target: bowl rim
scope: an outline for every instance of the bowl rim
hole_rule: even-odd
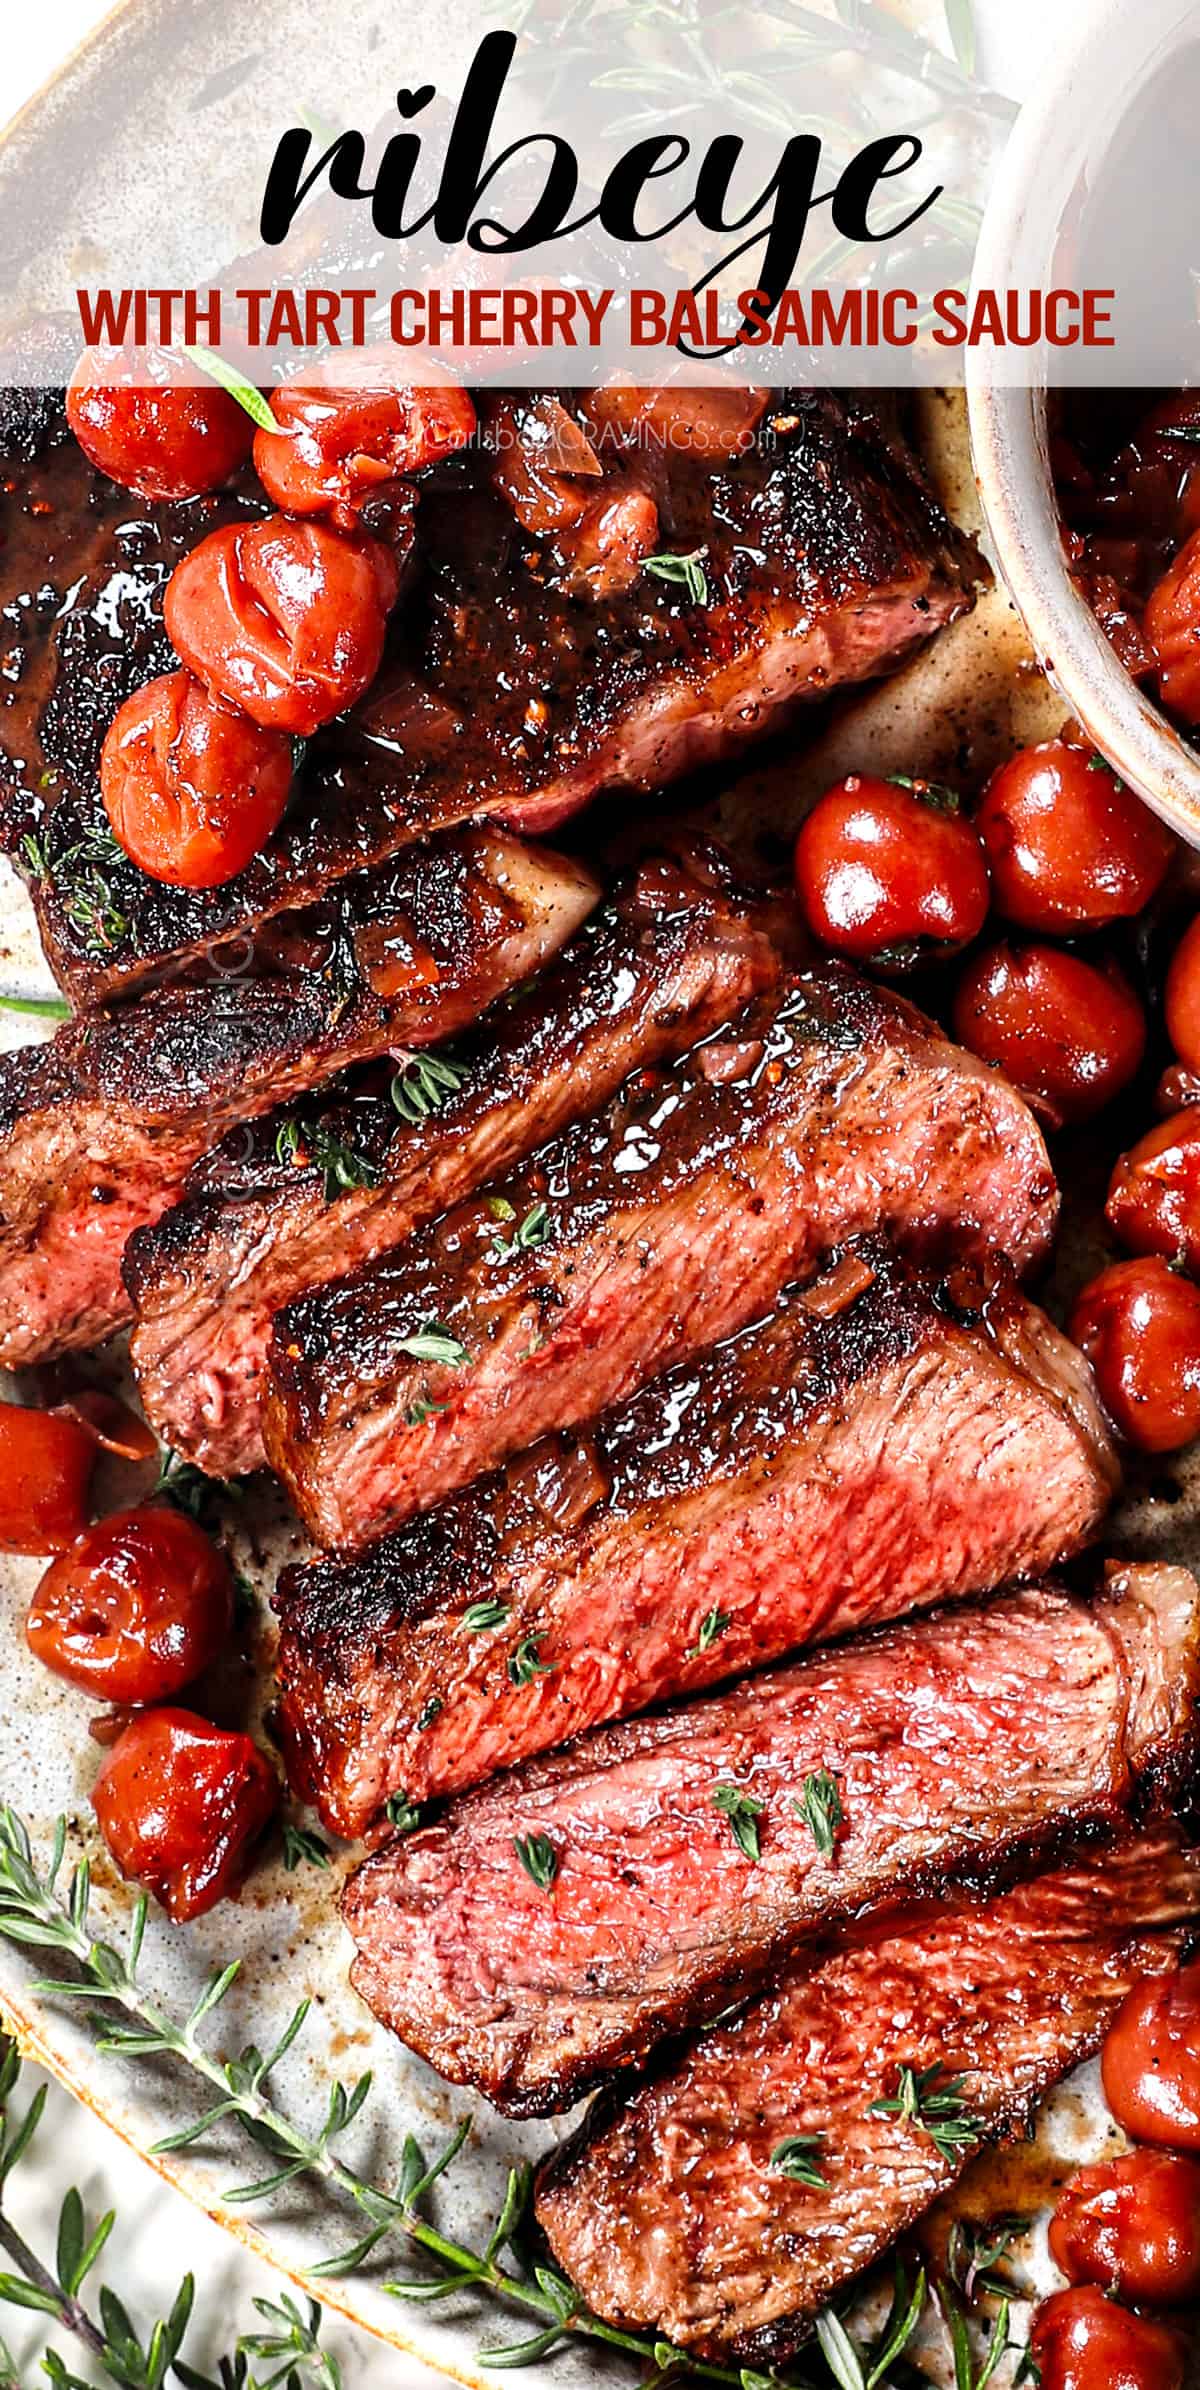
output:
[[[999,574],[1028,631],[1038,662],[1085,731],[1118,773],[1191,845],[1200,847],[1200,757],[1120,662],[1068,570],[1050,467],[1046,429],[1047,377],[1020,386],[1004,379],[1003,352],[966,351],[965,374],[972,453],[981,506]],[[1004,288],[1029,279],[1031,227],[1035,195],[1038,219],[1057,226],[1086,170],[1093,119],[1082,94],[1102,73],[1111,84],[1113,53],[1131,51],[1147,70],[1174,37],[1197,29],[1190,0],[1108,0],[1099,15],[1091,8],[1057,48],[1013,128],[986,208],[975,260],[974,287]],[[1053,258],[1047,247],[1038,259],[1043,285],[1053,280]]]

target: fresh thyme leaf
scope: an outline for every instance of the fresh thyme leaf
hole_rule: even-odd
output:
[[[707,1613],[701,1623],[696,1644],[691,1649],[688,1656],[700,1656],[708,1652],[716,1641],[725,1633],[732,1622],[732,1616],[715,1607]]]
[[[763,1801],[732,1784],[720,1784],[713,1789],[712,1805],[728,1819],[734,1839],[744,1856],[753,1861],[758,1861],[761,1855],[757,1820],[765,1806]]]
[[[460,1624],[460,1632],[473,1634],[492,1631],[507,1622],[511,1614],[511,1604],[506,1601],[492,1598],[479,1601],[469,1605],[463,1614]]]
[[[457,1369],[469,1365],[471,1358],[468,1348],[437,1320],[429,1320],[409,1337],[399,1340],[398,1349],[413,1358]]]
[[[827,2177],[819,2160],[819,2154],[825,2147],[825,2136],[821,2134],[800,2134],[786,2137],[771,2152],[769,2164],[771,2170],[782,2174],[790,2180],[818,2189],[827,2187]]]
[[[827,1861],[833,1857],[838,1832],[844,1822],[844,1812],[837,1780],[829,1770],[824,1768],[806,1775],[795,1807],[807,1822],[819,1855]]]
[[[216,352],[204,345],[183,345],[183,353],[199,369],[225,389],[251,417],[259,428],[277,433],[281,427],[258,387],[252,384],[232,365]]]
[[[521,1253],[537,1249],[545,1243],[549,1232],[550,1214],[546,1202],[540,1202],[532,1208],[509,1238],[498,1237],[493,1244],[490,1257],[493,1263],[499,1264],[515,1258]]]
[[[45,844],[32,831],[24,835],[20,841],[20,850],[33,877],[39,881],[49,877],[51,869]]]
[[[0,1010],[17,1015],[61,1021],[70,1017],[71,1007],[60,997],[44,997],[0,995]]]
[[[373,1188],[379,1183],[379,1167],[346,1141],[338,1138],[318,1121],[307,1127],[300,1118],[290,1118],[281,1124],[275,1139],[275,1156],[282,1166],[312,1166],[322,1171],[324,1201],[333,1202],[339,1192]]]
[[[417,1731],[423,1731],[433,1724],[444,1708],[444,1702],[441,1696],[433,1695],[425,1704],[417,1719]]]
[[[424,1396],[419,1396],[405,1408],[404,1419],[407,1426],[415,1429],[427,1423],[430,1418],[444,1414],[450,1406],[435,1402]]]
[[[899,2067],[896,2095],[872,2103],[869,2114],[894,2115],[925,2133],[943,2158],[951,2159],[976,2146],[983,2136],[983,2125],[971,2115],[960,2093],[964,2076],[949,2076],[939,2062],[920,2072],[907,2065]]]
[[[691,603],[706,607],[709,600],[709,587],[703,563],[708,548],[702,546],[687,554],[662,553],[643,559],[643,570],[666,583],[683,587]]]
[[[945,784],[901,774],[889,774],[888,784],[901,788],[917,796],[921,802],[934,811],[957,815],[961,810],[961,800],[957,792]]]
[[[521,1864],[539,1889],[548,1890],[554,1880],[558,1869],[557,1853],[548,1838],[539,1834],[514,1838],[514,1846]]]
[[[439,1111],[464,1082],[467,1073],[462,1067],[432,1052],[412,1056],[392,1079],[390,1090],[391,1101],[399,1114],[412,1125],[418,1125]]]
[[[412,1801],[404,1790],[400,1790],[390,1796],[385,1806],[385,1815],[397,1833],[402,1836],[417,1830],[421,1822],[421,1807]]]
[[[539,1647],[544,1638],[544,1632],[532,1632],[524,1637],[509,1655],[507,1669],[511,1682],[518,1688],[528,1686],[537,1676],[553,1673],[552,1665],[539,1658]]]
[[[508,1223],[515,1220],[517,1216],[514,1206],[505,1197],[492,1195],[486,1198],[485,1207],[490,1218],[498,1222]]]
[[[292,1872],[303,1862],[322,1868],[329,1867],[331,1856],[330,1847],[320,1835],[313,1831],[285,1821],[282,1828],[284,1866],[287,1872]]]

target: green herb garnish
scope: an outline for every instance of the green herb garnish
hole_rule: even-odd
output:
[[[539,1658],[539,1647],[544,1638],[544,1631],[529,1633],[516,1646],[508,1658],[507,1667],[511,1682],[518,1688],[525,1687],[538,1676],[554,1672],[551,1665]]]
[[[506,1601],[495,1599],[485,1599],[469,1605],[463,1614],[460,1624],[460,1631],[471,1634],[489,1632],[506,1623],[511,1615],[511,1605]]]
[[[837,1779],[825,1768],[807,1774],[795,1806],[808,1824],[819,1854],[825,1861],[833,1857],[837,1834],[844,1822],[844,1812]]]
[[[414,1055],[393,1077],[390,1088],[391,1101],[398,1113],[411,1125],[417,1125],[438,1112],[463,1083],[466,1074],[463,1068],[435,1054]]]
[[[23,1016],[61,1021],[70,1017],[72,1007],[60,997],[28,997],[0,995],[0,1011]]]
[[[521,1864],[539,1889],[547,1890],[554,1881],[558,1867],[557,1853],[549,1840],[544,1835],[535,1834],[514,1839],[514,1846]]]
[[[732,1784],[719,1784],[712,1793],[713,1806],[728,1819],[734,1839],[744,1856],[753,1861],[758,1861],[761,1855],[757,1821],[765,1806],[763,1801]]]
[[[319,1834],[286,1821],[282,1827],[284,1867],[290,1873],[302,1863],[312,1864],[320,1868],[329,1867],[331,1856],[330,1847]]]
[[[709,587],[703,563],[708,548],[702,546],[687,554],[664,553],[644,558],[642,569],[666,583],[682,587],[692,603],[705,607],[709,600]]]
[[[493,1263],[499,1264],[514,1259],[522,1253],[537,1249],[545,1243],[549,1232],[549,1210],[546,1202],[540,1202],[533,1207],[508,1238],[498,1237],[493,1244],[490,1257]]]
[[[921,2072],[909,2066],[899,2067],[896,2095],[875,2101],[868,2112],[873,2115],[894,2115],[925,2133],[943,2158],[951,2159],[976,2146],[983,2137],[983,2125],[971,2115],[960,2093],[965,2076],[947,2076],[944,2066],[937,2062]]]
[[[732,1622],[732,1615],[724,1612],[718,1607],[713,1607],[701,1622],[696,1644],[689,1648],[688,1656],[701,1656],[709,1651],[717,1640],[725,1633]]]
[[[769,2163],[771,2170],[783,2174],[790,2180],[818,2189],[826,2188],[827,2178],[817,2156],[824,2149],[826,2138],[823,2134],[800,2134],[786,2137],[771,2152]]]
[[[399,1340],[398,1349],[413,1358],[457,1369],[469,1365],[471,1357],[468,1348],[437,1320],[430,1320],[410,1336]]]
[[[390,1796],[385,1805],[385,1816],[398,1835],[405,1836],[417,1830],[421,1823],[421,1807],[412,1801],[404,1790],[400,1790]]]
[[[218,353],[205,346],[184,344],[182,353],[200,370],[226,390],[261,429],[278,434],[281,427],[259,389]]]

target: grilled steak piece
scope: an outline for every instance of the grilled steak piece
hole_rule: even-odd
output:
[[[1094,1607],[1045,1587],[891,1628],[691,1704],[600,1730],[454,1801],[436,1824],[382,1847],[349,1882],[342,1911],[358,1946],[352,1979],[376,2014],[451,2081],[473,2084],[509,2113],[549,2113],[644,2054],[663,2034],[699,2023],[769,1978],[802,1941],[835,1920],[1047,1848],[1065,1825],[1114,1824],[1127,1813],[1137,1777],[1179,1772],[1192,1762],[1200,1646],[1200,1590],[1185,1570],[1130,1568]],[[822,1770],[834,1776],[843,1817],[829,1857],[807,1811]]]
[[[290,1297],[394,1246],[416,1226],[609,1095],[631,1070],[671,1058],[778,979],[781,967],[769,916],[722,886],[718,859],[697,853],[687,865],[648,862],[610,908],[594,915],[557,961],[501,1017],[436,1061],[437,1083],[415,1070],[402,1074],[393,1100],[392,1073],[367,1075],[312,1115],[307,1134],[347,1146],[365,1162],[370,1183],[340,1186],[313,1162],[280,1161],[277,1114],[229,1137],[189,1175],[182,1198],[153,1226],[136,1232],[125,1252],[124,1276],[138,1313],[132,1348],[144,1408],[171,1448],[221,1476],[235,1476],[262,1465],[261,1392],[272,1316]]]
[[[342,1065],[400,1042],[415,1047],[452,1032],[532,970],[575,931],[599,892],[589,872],[497,829],[459,831],[340,885],[336,901],[275,923],[269,954],[263,941],[246,976],[150,990],[136,1006],[73,1019],[46,1045],[22,1049],[0,1061],[0,1364],[15,1367],[100,1340],[129,1316],[120,1263],[129,1231],[161,1213],[191,1165],[225,1127],[304,1092]],[[312,1149],[324,1174],[353,1177],[364,1167],[349,1145],[324,1142]],[[308,1128],[300,1115],[280,1150],[304,1152]]]
[[[912,1007],[829,963],[797,975],[659,1078],[629,1084],[602,1114],[567,1131],[518,1170],[432,1222],[392,1256],[291,1304],[274,1323],[264,1415],[265,1447],[319,1543],[354,1549],[551,1430],[591,1417],[653,1374],[763,1315],[789,1280],[813,1274],[822,1253],[849,1237],[881,1227],[924,1250],[951,1232],[960,1255],[996,1245],[1023,1267],[1046,1250],[1057,1199],[1041,1136],[1023,1102],[1003,1080],[951,1045]]]
[[[69,442],[12,467],[4,514],[0,606],[10,610],[19,657],[1,737],[9,752],[4,842],[17,855],[30,835],[42,860],[34,891],[47,950],[59,980],[77,999],[105,997],[210,950],[277,911],[307,904],[338,876],[381,860],[415,836],[485,813],[539,835],[607,787],[651,788],[763,731],[781,705],[885,670],[968,607],[979,560],[947,523],[909,454],[863,401],[815,391],[781,395],[755,447],[725,463],[670,444],[648,459],[665,549],[705,549],[708,605],[643,573],[622,596],[582,602],[546,578],[542,542],[523,531],[492,482],[493,459],[482,442],[423,479],[416,497],[415,545],[380,681],[359,707],[312,743],[284,824],[262,854],[228,887],[197,894],[150,881],[119,853],[81,864],[79,844],[106,830],[95,787],[101,738],[120,700],[169,661],[161,628],[161,591],[173,562],[219,521],[263,503],[256,486],[181,508],[148,507],[99,482]]]
[[[1018,2134],[1039,2097],[1097,2046],[1122,1999],[1140,1977],[1169,1971],[1200,1908],[1200,1854],[1157,1834],[1078,1861],[988,1899],[973,1892],[880,1919],[794,1969],[743,2016],[704,2035],[615,2113],[603,2103],[541,2174],[535,2211],[555,2256],[593,2309],[614,2323],[656,2330],[684,2349],[754,2365],[784,2363],[829,2295],[883,2251],[962,2171],[979,2142],[950,2147],[875,2103],[895,2096],[901,2069],[932,2070],[931,2091],[957,2083],[950,2115],[970,2120],[982,2141]],[[792,2179],[772,2158],[793,2136],[812,2136],[823,2187]]]
[[[460,1789],[596,1724],[780,1658],[784,1652],[1051,1567],[1099,1527],[1116,1477],[1116,1459],[1083,1362],[1040,1312],[1008,1287],[985,1292],[963,1271],[951,1291],[907,1269],[876,1244],[851,1251],[807,1292],[790,1289],[771,1316],[694,1363],[682,1364],[581,1434],[556,1436],[355,1558],[287,1570],[279,1581],[281,1720],[293,1785],[338,1833],[357,1835],[397,1789],[418,1800]],[[492,1625],[471,1634],[481,1604]]]

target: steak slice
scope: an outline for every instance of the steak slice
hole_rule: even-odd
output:
[[[143,1000],[114,1014],[85,1014],[64,1025],[50,1044],[21,1049],[0,1061],[0,1365],[16,1367],[101,1340],[123,1322],[131,1308],[120,1277],[123,1248],[130,1230],[160,1214],[192,1164],[227,1126],[304,1092],[346,1063],[398,1043],[416,1047],[453,1032],[530,971],[576,930],[599,891],[583,868],[497,829],[460,831],[342,884],[335,901],[280,920],[241,976],[148,991]],[[350,1148],[325,1144],[318,1154],[328,1174],[356,1175],[363,1165]],[[305,1122],[298,1120],[283,1150],[304,1150]]]
[[[1098,1529],[1116,1479],[1116,1459],[1083,1362],[1046,1318],[1010,1287],[985,1291],[963,1271],[952,1290],[909,1270],[876,1243],[850,1252],[808,1291],[789,1290],[770,1317],[694,1363],[682,1364],[581,1434],[556,1436],[355,1558],[286,1570],[277,1585],[281,1727],[293,1786],[337,1833],[357,1835],[398,1789],[417,1801],[460,1789],[587,1728],[777,1659],[787,1651],[1052,1567]]]
[[[1200,1654],[1200,1588],[1183,1569],[1127,1569],[1094,1607],[1047,1587],[896,1626],[694,1703],[603,1729],[455,1800],[436,1824],[383,1846],[348,1883],[342,1912],[358,1946],[352,1979],[376,2015],[453,2082],[471,2083],[512,2114],[552,2112],[643,2055],[665,2033],[700,2023],[772,1976],[796,1946],[834,1920],[1045,1850],[1066,1827],[1111,1826],[1127,1814],[1137,1777],[1180,1774],[1193,1761]],[[833,1774],[844,1817],[828,1857],[806,1811],[810,1777]]]
[[[149,507],[102,483],[61,435],[29,462],[16,440],[1,521],[0,608],[11,612],[17,658],[0,735],[8,752],[4,842],[37,875],[33,889],[51,967],[75,1001],[99,1000],[202,957],[272,914],[309,903],[339,876],[382,860],[411,839],[485,813],[539,835],[609,787],[649,790],[761,733],[783,705],[886,670],[969,606],[980,560],[948,524],[908,450],[863,400],[813,391],[781,394],[753,446],[726,462],[671,444],[652,462],[663,548],[705,552],[708,604],[645,573],[622,595],[582,602],[547,576],[543,543],[523,531],[493,483],[493,459],[482,441],[424,479],[394,527],[392,494],[370,527],[416,539],[380,680],[358,708],[312,742],[283,825],[261,854],[226,888],[197,893],[152,882],[118,851],[79,868],[80,851],[106,830],[95,783],[101,738],[123,697],[170,662],[160,623],[163,584],[177,557],[223,519],[262,507],[256,484],[186,507]]]
[[[687,863],[647,863],[614,902],[596,914],[527,992],[439,1061],[440,1080],[404,1072],[393,1100],[392,1073],[364,1075],[308,1120],[307,1137],[347,1146],[366,1163],[367,1183],[342,1186],[316,1164],[280,1159],[278,1114],[236,1131],[190,1173],[180,1200],[125,1248],[124,1277],[138,1314],[131,1348],[145,1412],[170,1448],[220,1476],[236,1476],[263,1465],[260,1400],[273,1313],[300,1292],[387,1250],[433,1215],[586,1110],[605,1101],[631,1070],[674,1056],[778,979],[781,967],[768,916],[723,886],[719,858],[696,852]]]
[[[924,1251],[952,1234],[960,1255],[998,1246],[1023,1267],[1047,1249],[1057,1196],[1039,1129],[1005,1081],[947,1042],[912,1006],[828,963],[798,974],[664,1074],[629,1084],[601,1115],[571,1128],[522,1166],[431,1223],[392,1255],[287,1307],[274,1322],[264,1414],[265,1448],[318,1542],[353,1550],[550,1431],[591,1417],[656,1373],[763,1315],[787,1281],[813,1274],[822,1252],[877,1227]]]
[[[953,2151],[875,2103],[895,2095],[901,2068],[938,2070],[933,2085],[954,2083],[982,2141],[1018,2135],[1039,2097],[1099,2045],[1116,2009],[1138,1978],[1170,1971],[1200,1910],[1200,1854],[1159,1833],[1083,1859],[989,1898],[974,1891],[877,1920],[789,1971],[779,1985],[737,2019],[702,2036],[616,2111],[602,2103],[540,2176],[535,2211],[555,2256],[592,2310],[616,2324],[653,2329],[690,2351],[755,2365],[784,2363],[829,2295],[880,2254],[961,2174],[978,2142]],[[793,2135],[816,2136],[821,2188],[791,2179],[771,2158]]]

